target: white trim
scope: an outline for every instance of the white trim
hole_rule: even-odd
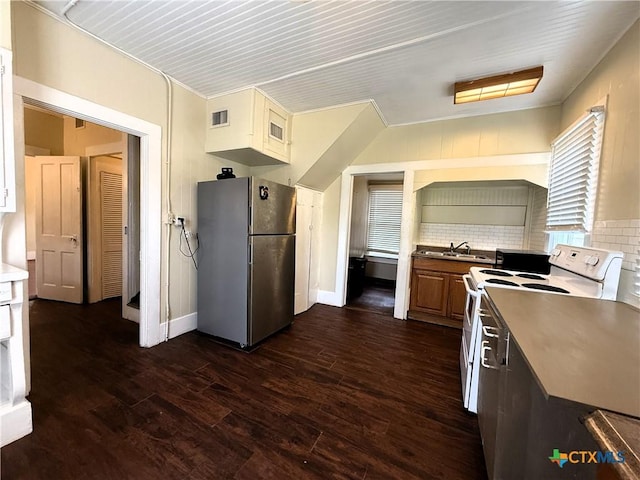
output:
[[[333,306],[340,307],[344,306],[344,302],[341,302],[340,297],[337,292],[328,291],[324,290],[318,290],[317,297],[317,303]]]
[[[353,175],[347,174],[345,170],[342,175],[341,182],[341,192],[339,218],[336,274],[335,281],[335,292],[338,296],[339,302],[336,306],[344,306],[346,302],[349,246],[350,240],[350,230],[354,180]]]
[[[403,200],[400,242],[396,280],[396,291],[394,309],[394,318],[406,319],[406,315],[409,296],[410,264],[413,247],[413,235],[416,197],[413,191],[414,177],[414,170],[405,170],[403,184]],[[353,189],[353,178],[355,174],[348,172],[354,167],[349,167],[342,173],[342,178],[339,219],[337,259],[335,283],[335,292],[323,292],[322,298],[327,300],[321,302],[319,293],[319,302],[341,307],[346,304],[346,291],[348,268],[348,250],[350,231]],[[376,172],[395,172],[399,170],[396,164],[386,164],[386,169],[381,170],[377,169]],[[358,174],[374,173],[365,171]]]
[[[0,447],[3,447],[10,443],[19,439],[29,434],[33,431],[32,420],[32,408],[29,400],[25,400],[15,405],[8,406],[4,404],[0,409]]]
[[[197,326],[197,311],[183,316],[173,319],[169,321],[168,330],[168,338],[171,339],[190,331],[196,330]]]
[[[411,254],[413,250],[413,244],[415,221],[416,195],[413,190],[414,182],[414,170],[407,170],[404,174],[402,216],[400,240],[400,250],[398,256],[398,261],[396,279],[396,286],[394,310],[394,317],[400,319],[406,319],[409,302],[409,291],[411,268]]]
[[[14,76],[14,92],[37,104],[58,112],[86,119],[94,123],[141,137],[140,145],[141,237],[141,274],[140,337],[139,341],[141,346],[148,347],[156,345],[165,339],[161,331],[161,264],[162,214],[161,179],[162,155],[161,142],[162,128],[158,125],[66,93],[18,76]]]
[[[352,165],[346,168],[343,173],[351,175],[359,175],[379,173],[402,172],[408,171],[471,168],[499,166],[548,165],[550,158],[550,152],[535,153],[499,155],[480,157],[454,158],[450,159],[421,160],[404,162],[356,165]]]
[[[35,261],[36,259],[36,251],[27,251],[26,253],[26,257],[28,261],[33,260]]]

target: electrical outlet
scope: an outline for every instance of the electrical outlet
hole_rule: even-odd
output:
[[[176,216],[173,221],[173,225],[180,227],[182,227],[186,223],[184,217]]]
[[[184,234],[187,239],[192,238],[194,235],[191,231],[187,230],[185,230]]]

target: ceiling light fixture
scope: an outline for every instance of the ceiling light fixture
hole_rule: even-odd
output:
[[[460,82],[456,82],[454,86],[454,104],[459,104],[523,94],[530,93],[534,91],[543,75],[543,66],[537,67],[512,73],[497,75],[469,81]]]

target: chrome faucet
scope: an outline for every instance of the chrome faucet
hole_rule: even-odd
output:
[[[454,245],[452,241],[450,244],[450,251],[453,253],[461,247],[466,245],[466,253],[469,254],[471,249],[471,248],[468,243],[469,242],[464,241],[458,245],[454,247]]]

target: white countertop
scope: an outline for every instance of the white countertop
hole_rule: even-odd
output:
[[[6,282],[13,281],[24,280],[28,278],[28,273],[27,271],[4,263],[0,263],[0,282]]]
[[[629,305],[620,302],[490,287],[486,290],[516,342],[545,395],[569,400],[603,409],[640,418],[640,312]]]

